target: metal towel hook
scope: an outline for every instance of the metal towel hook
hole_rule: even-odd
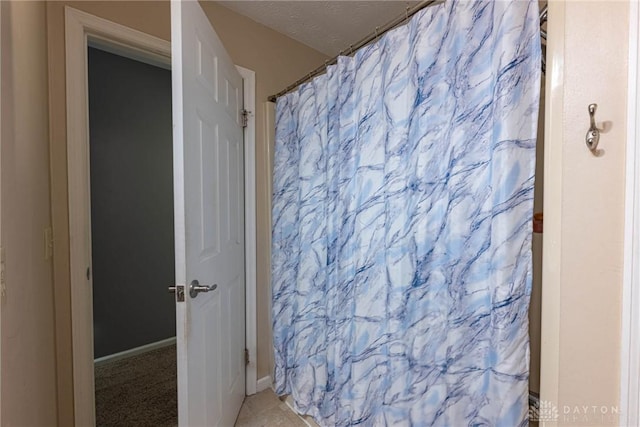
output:
[[[596,126],[595,117],[595,113],[597,109],[597,104],[593,103],[588,106],[588,110],[590,118],[590,126],[586,134],[586,144],[592,154],[596,155],[596,150],[599,142],[600,132]]]

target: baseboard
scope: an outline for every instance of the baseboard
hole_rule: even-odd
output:
[[[300,420],[304,422],[306,426],[311,427],[319,427],[319,425],[315,422],[314,418],[308,415],[302,415],[295,409],[292,396],[287,394],[284,399],[284,403],[290,408],[292,412],[296,414]],[[283,400],[282,396],[280,399]]]
[[[272,387],[272,380],[271,376],[266,376],[259,379],[258,379],[256,387],[256,392],[258,393]]]
[[[99,366],[127,358],[161,348],[177,344],[176,343],[176,337],[172,337],[167,339],[155,342],[113,354],[101,357],[94,360],[95,366]],[[269,379],[270,382],[270,376]]]

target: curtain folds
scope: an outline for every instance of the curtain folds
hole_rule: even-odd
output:
[[[531,282],[531,227],[541,53],[537,1],[450,1],[422,10],[407,23],[349,57],[343,57],[319,77],[278,100],[276,111],[276,138],[274,175],[272,272],[276,393],[292,395],[297,409],[327,426],[523,426],[527,424],[529,351],[527,315]]]

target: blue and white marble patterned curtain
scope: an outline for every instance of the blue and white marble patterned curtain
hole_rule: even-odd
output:
[[[529,348],[527,315],[531,282],[531,236],[535,151],[541,55],[537,1],[449,1],[420,11],[408,24],[389,33],[351,58],[343,57],[323,75],[277,101],[273,223],[272,274],[276,393],[293,395],[296,408],[326,426],[522,426],[527,424]]]

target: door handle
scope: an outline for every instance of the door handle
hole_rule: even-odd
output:
[[[213,291],[217,289],[217,284],[214,284],[210,286],[204,285],[200,285],[198,280],[193,280],[190,285],[189,289],[189,293],[192,299],[197,297],[199,293],[204,292],[208,292]]]

